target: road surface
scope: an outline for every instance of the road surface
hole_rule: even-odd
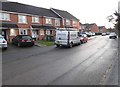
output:
[[[118,85],[118,78],[114,78],[118,76],[117,68],[114,68],[114,66],[117,66],[118,54],[118,40],[113,39],[109,39],[108,36],[98,36],[98,37],[88,41],[88,42],[79,46],[76,46],[72,48],[66,48],[60,47],[62,48],[56,48],[55,46],[45,47],[37,47],[19,48],[15,46],[11,47],[6,51],[3,52],[3,67],[2,65],[3,71],[3,85]],[[117,74],[113,75],[114,71]],[[112,78],[114,80],[109,80]]]

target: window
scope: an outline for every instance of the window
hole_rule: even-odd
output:
[[[70,25],[70,20],[66,19],[66,25]]]
[[[19,31],[20,33],[18,34],[23,35],[27,35],[27,29],[20,29]]]
[[[52,19],[50,19],[46,18],[46,24],[52,24]]]
[[[0,13],[0,20],[4,20],[9,21],[10,19],[10,14],[6,13]]]
[[[20,15],[18,15],[18,19],[19,23],[27,23],[27,21],[26,16]]]
[[[50,30],[46,30],[46,35],[50,35]]]
[[[39,23],[39,17],[32,17],[32,22],[35,23]]]
[[[55,20],[55,26],[60,26],[60,20]]]
[[[77,25],[77,21],[73,21],[73,25],[76,26]]]
[[[44,30],[40,30],[40,35],[44,35]]]
[[[10,36],[16,36],[16,32],[15,29],[10,29]]]

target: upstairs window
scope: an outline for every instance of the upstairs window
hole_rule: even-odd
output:
[[[55,22],[55,26],[60,26],[60,20],[56,19]]]
[[[70,25],[70,20],[66,19],[66,25]]]
[[[20,15],[18,15],[18,22],[21,23],[27,23],[27,21],[26,16]]]
[[[73,25],[76,26],[77,25],[77,21],[73,21]]]
[[[39,23],[39,17],[32,17],[32,22],[35,23]]]
[[[46,18],[46,24],[52,24],[52,19],[48,18]]]
[[[10,19],[10,14],[6,13],[0,13],[0,20],[4,20],[9,21]]]

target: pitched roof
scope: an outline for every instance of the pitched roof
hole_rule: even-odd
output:
[[[74,16],[68,12],[66,11],[56,9],[52,8],[50,9],[58,15],[58,16],[71,20],[71,19],[76,20],[80,20],[78,19]]]
[[[98,26],[99,29],[103,29],[105,27],[103,26]]]
[[[13,12],[22,13],[30,14],[34,15],[45,16],[50,17],[61,18],[59,16],[55,14],[49,9],[38,7],[33,6],[20,3],[16,2],[0,2],[0,8],[1,6],[2,4],[2,9],[1,7],[0,10]]]
[[[84,28],[92,28],[92,26],[96,23],[89,24],[87,23],[82,25],[86,27]]]

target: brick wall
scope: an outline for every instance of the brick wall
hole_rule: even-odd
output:
[[[94,24],[91,29],[91,32],[98,33],[99,33],[99,30],[97,25],[95,24]]]

